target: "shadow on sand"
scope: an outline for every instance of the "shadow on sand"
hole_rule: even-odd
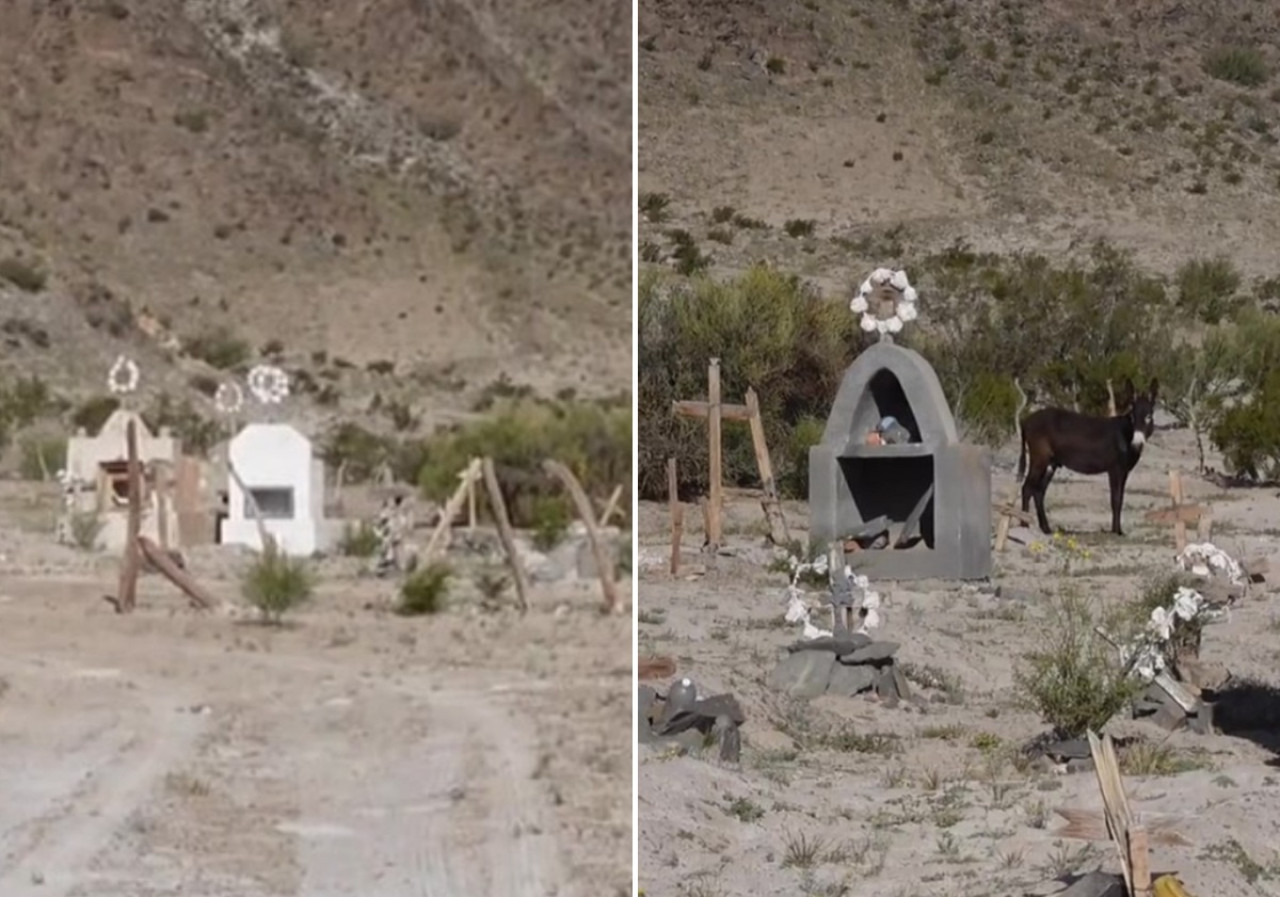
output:
[[[1280,687],[1249,680],[1232,679],[1222,688],[1212,692],[1206,691],[1204,697],[1214,705],[1214,725],[1223,734],[1248,740],[1268,750],[1274,755],[1267,765],[1280,767]]]

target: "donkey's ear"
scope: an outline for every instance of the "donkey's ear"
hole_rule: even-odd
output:
[[[1154,402],[1157,396],[1159,384],[1157,378],[1153,376],[1149,389],[1149,397]]]
[[[1130,377],[1126,377],[1122,384],[1121,392],[1119,397],[1123,405],[1131,406],[1136,392],[1134,384]]]

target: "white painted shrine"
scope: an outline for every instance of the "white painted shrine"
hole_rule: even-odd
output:
[[[178,441],[165,429],[154,435],[138,413],[121,408],[113,412],[97,434],[91,436],[82,428],[67,441],[66,472],[78,485],[70,511],[98,514],[102,524],[97,540],[99,547],[114,551],[122,548],[127,536],[128,489],[127,466],[127,428],[131,421],[135,424],[138,459],[144,470],[153,470],[156,464],[174,466],[180,457]],[[144,476],[141,483],[142,501],[141,534],[155,540],[170,534],[162,532],[158,503],[163,500],[154,488],[152,479]]]
[[[227,459],[253,498],[266,531],[288,555],[308,556],[326,547],[331,529],[324,520],[324,464],[315,456],[311,440],[290,425],[277,423],[254,423],[246,426],[231,439],[227,447]],[[251,502],[234,478],[229,478],[227,516],[222,522],[219,541],[224,544],[243,545],[259,551],[262,546]]]

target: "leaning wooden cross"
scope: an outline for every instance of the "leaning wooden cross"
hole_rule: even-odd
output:
[[[1201,505],[1185,504],[1181,476],[1178,470],[1170,469],[1169,474],[1171,503],[1169,507],[1148,511],[1143,518],[1148,522],[1173,525],[1175,550],[1180,553],[1187,547],[1187,524],[1197,524],[1197,538],[1202,542],[1209,542],[1212,522],[1210,509]]]
[[[787,545],[791,541],[778,497],[756,393],[753,388],[747,389],[745,405],[722,404],[721,397],[719,358],[712,358],[708,365],[708,401],[673,401],[673,413],[684,417],[705,418],[708,422],[709,450],[709,484],[707,537],[708,546],[714,549],[722,543],[723,533],[721,515],[723,498],[721,426],[723,420],[749,422],[755,456],[761,478],[764,495],[762,502],[771,541],[777,545]]]
[[[1149,844],[1154,843],[1189,846],[1189,842],[1171,828],[1174,819],[1147,817],[1141,819],[1131,810],[1123,785],[1113,741],[1108,734],[1101,739],[1092,731],[1088,731],[1088,739],[1104,807],[1100,813],[1080,810],[1057,810],[1067,820],[1069,825],[1053,833],[1059,837],[1094,841],[1109,840],[1117,847],[1125,890],[1130,897],[1152,897],[1153,885],[1149,861]]]
[[[992,506],[998,515],[998,519],[994,547],[997,552],[1003,552],[1006,547],[1012,520],[1016,520],[1025,526],[1029,527],[1033,526],[1035,519],[1029,512],[1025,512],[1016,506],[1016,497],[1012,497],[1003,503],[996,503]]]

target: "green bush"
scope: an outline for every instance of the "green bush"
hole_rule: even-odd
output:
[[[548,500],[569,503],[562,486],[543,472],[542,463],[549,458],[560,461],[573,472],[588,495],[605,496],[618,484],[632,482],[631,410],[628,402],[519,400],[498,402],[486,418],[456,426],[433,437],[423,445],[424,460],[417,477],[425,497],[441,503],[458,488],[458,475],[474,457],[491,457],[513,527],[536,527]],[[567,503],[566,514],[574,514]]]
[[[64,437],[29,437],[21,441],[21,450],[20,473],[24,479],[34,481],[44,481],[65,466],[67,441]]]
[[[100,431],[107,420],[120,406],[119,399],[112,395],[102,395],[87,400],[75,409],[72,415],[72,423],[74,427],[85,429],[88,434],[93,435]]]
[[[543,552],[551,551],[563,541],[572,519],[568,504],[561,496],[541,495],[536,497],[532,503],[532,540],[534,547]]]
[[[355,525],[349,523],[345,526],[339,548],[341,554],[348,557],[369,558],[376,554],[381,543],[374,526],[363,521]]]
[[[1234,315],[1243,304],[1244,298],[1240,293],[1243,277],[1228,258],[1221,256],[1210,259],[1190,260],[1178,268],[1175,277],[1178,305],[1184,310],[1207,324],[1215,324]]]
[[[1228,468],[1235,473],[1255,478],[1273,478],[1280,475],[1280,317],[1249,309],[1223,336],[1224,346],[1203,342],[1201,356],[1213,351],[1220,367],[1218,373],[1219,395],[1213,407],[1210,439],[1223,455]]]
[[[1207,54],[1204,60],[1204,72],[1217,79],[1246,87],[1258,87],[1269,79],[1269,70],[1260,53],[1252,48],[1231,48],[1223,47],[1214,50]]]
[[[1096,633],[1094,616],[1086,600],[1073,594],[1055,600],[1053,617],[1045,628],[1040,647],[1026,656],[1024,665],[1015,674],[1015,682],[1021,693],[1022,702],[1038,712],[1052,728],[1055,737],[1066,739],[1081,737],[1088,730],[1098,731],[1142,689],[1140,681],[1124,674],[1116,650]]]
[[[211,449],[225,437],[224,423],[212,417],[206,417],[188,399],[176,400],[167,393],[161,393],[142,415],[143,420],[151,431],[158,434],[162,428],[168,428],[173,436],[177,438],[183,451],[205,457]]]
[[[706,421],[678,418],[672,414],[672,401],[706,399],[708,359],[720,358],[722,396],[726,402],[741,402],[749,385],[756,389],[776,477],[782,489],[798,488],[807,476],[807,448],[821,428],[812,422],[825,420],[843,372],[865,340],[843,300],[824,299],[796,277],[759,264],[728,283],[697,276],[684,283],[651,271],[641,278],[638,307],[639,349],[638,397],[639,437],[638,477],[641,497],[652,499],[666,497],[666,457],[678,457],[682,489],[705,493],[708,467]],[[760,485],[748,427],[731,425],[723,429],[725,482],[737,486]],[[802,421],[810,421],[801,437],[793,439],[793,429]]]
[[[221,370],[230,369],[244,364],[252,357],[252,349],[248,342],[238,337],[228,328],[224,326],[214,328],[187,338],[183,344],[184,351],[191,356]]]
[[[443,562],[434,562],[411,573],[401,586],[399,602],[396,607],[396,613],[403,616],[435,615],[447,608],[450,584],[453,574],[451,568]]]
[[[306,559],[289,557],[273,541],[269,541],[246,570],[240,583],[244,598],[261,613],[263,621],[277,626],[286,612],[308,601],[313,594],[314,578]]]
[[[1212,430],[1212,440],[1222,453],[1228,469],[1233,473],[1255,479],[1273,479],[1280,475],[1280,369],[1269,374],[1247,401],[1226,409]]]
[[[1138,270],[1130,255],[1098,243],[1086,259],[1058,265],[1039,255],[1000,256],[975,253],[959,244],[914,264],[911,273],[924,295],[922,320],[902,334],[900,342],[921,352],[935,369],[952,408],[968,437],[996,445],[1015,434],[1019,398],[1015,378],[1038,405],[1053,404],[1099,414],[1107,407],[1107,380],[1117,389],[1126,377],[1145,383],[1169,364],[1173,317],[1162,280]],[[778,485],[786,497],[807,493],[807,449],[818,439],[845,369],[871,338],[863,334],[842,298],[825,298],[794,277],[760,264],[726,283],[699,276],[681,282],[652,271],[642,276],[639,299],[639,479],[641,497],[660,500],[666,492],[665,459],[678,456],[682,488],[696,494],[706,491],[705,421],[676,418],[671,412],[672,400],[705,398],[707,360],[720,357],[723,400],[738,403],[749,385],[756,388]],[[758,475],[747,427],[727,426],[723,430],[724,476],[728,485],[756,487]]]
[[[1007,257],[974,253],[961,244],[922,260],[912,273],[922,292],[922,326],[904,332],[904,343],[919,350],[932,364],[952,405],[970,433],[996,443],[1013,434],[1013,414],[1017,403],[1016,378],[1037,405],[1052,404],[1099,414],[1107,407],[1107,380],[1117,389],[1126,377],[1145,383],[1166,364],[1172,343],[1170,304],[1162,280],[1138,269],[1131,255],[1099,242],[1084,261],[1071,261],[1059,266],[1042,255],[1022,254]]]

